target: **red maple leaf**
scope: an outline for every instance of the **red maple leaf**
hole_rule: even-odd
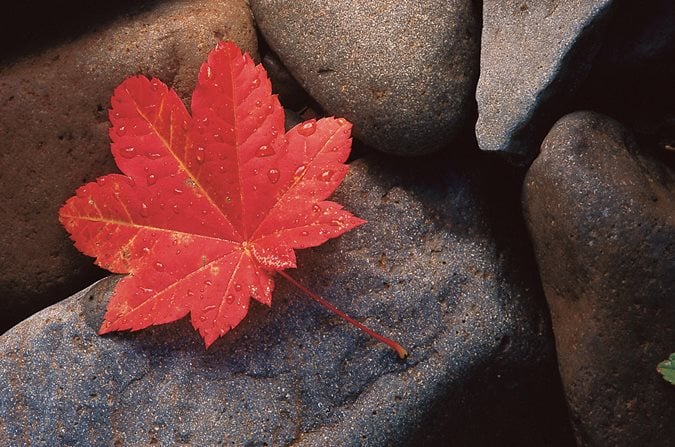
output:
[[[343,180],[349,168],[344,163],[351,149],[350,124],[344,119],[327,118],[307,121],[285,133],[283,111],[262,66],[256,64],[233,43],[220,42],[210,54],[200,70],[191,105],[192,117],[174,91],[158,80],[138,76],[129,78],[115,89],[110,110],[112,151],[116,164],[125,175],[109,174],[79,188],[60,210],[60,219],[80,251],[95,258],[98,265],[116,273],[129,273],[114,289],[99,333],[139,329],[180,319],[190,313],[193,326],[201,333],[207,347],[241,321],[247,314],[251,297],[270,306],[274,285],[273,274],[278,271],[327,307],[335,309],[281,271],[296,266],[294,249],[317,246],[366,222],[342,209],[342,205],[325,200]],[[340,315],[373,334],[338,311]]]

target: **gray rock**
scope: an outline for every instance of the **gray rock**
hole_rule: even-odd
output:
[[[253,306],[246,320],[208,350],[186,320],[133,333],[97,337],[103,309],[115,280],[110,278],[32,317],[0,337],[0,444],[103,445],[292,445],[387,446],[459,444],[572,445],[555,366],[551,328],[528,247],[514,248],[511,239],[524,240],[525,228],[511,209],[518,199],[516,187],[507,194],[482,185],[503,168],[486,165],[485,160],[410,160],[388,167],[382,156],[355,162],[336,199],[369,223],[316,249],[298,252],[298,269],[290,274],[365,324],[402,342],[412,353],[406,362],[398,360],[393,352],[332,315],[279,278],[272,307]]]
[[[583,446],[668,446],[675,440],[675,392],[655,371],[657,363],[667,357],[675,343],[675,172],[651,157],[645,144],[638,146],[627,130],[614,120],[592,112],[577,112],[559,120],[545,139],[540,153],[527,174],[523,201],[547,300],[551,310],[561,374],[578,442]]]
[[[77,253],[58,220],[58,208],[82,183],[116,170],[109,148],[107,108],[114,88],[125,78],[140,73],[157,77],[171,85],[185,98],[189,98],[196,79],[196,74],[207,53],[221,37],[236,40],[246,51],[255,52],[257,44],[250,11],[244,0],[204,0],[189,3],[174,1],[164,2],[143,13],[105,24],[78,39],[26,57],[11,65],[0,67],[0,129],[3,147],[0,151],[0,188],[3,192],[3,205],[0,209],[0,270],[2,274],[0,281],[0,332],[34,312],[82,288],[82,279],[101,277],[89,260]]]
[[[538,146],[553,122],[558,118],[571,94],[588,73],[592,59],[599,49],[607,14],[612,4],[612,0],[578,0],[562,2],[555,0],[544,0],[536,2],[487,0],[483,4],[483,26],[481,42],[480,73],[476,94],[479,115],[476,125],[476,134],[481,150],[497,151],[510,157],[513,162],[527,164],[536,156]]]
[[[415,155],[432,152],[448,146],[474,113],[473,94],[478,72],[479,12],[471,0],[435,0],[413,1],[389,0],[376,2],[346,1],[288,0],[284,1],[252,0],[251,5],[258,25],[270,46],[309,94],[330,114],[344,117],[353,122],[355,136],[370,146],[389,153],[404,155]]]

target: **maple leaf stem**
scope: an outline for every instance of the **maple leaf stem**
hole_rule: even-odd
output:
[[[404,359],[408,356],[408,352],[398,343],[375,332],[343,312],[337,308],[325,299],[309,290],[308,288],[283,271],[278,271],[279,274],[285,278],[308,296],[343,319],[377,340],[385,344],[394,350],[398,353],[399,358]]]

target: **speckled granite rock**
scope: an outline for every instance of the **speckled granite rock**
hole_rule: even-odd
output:
[[[354,0],[343,1],[289,0],[282,1],[252,0],[251,4],[258,26],[271,47],[308,92],[331,115],[344,116],[354,124],[355,136],[370,146],[386,152],[404,155],[416,155],[446,148],[474,115],[473,92],[477,78],[479,53],[479,10],[471,0],[426,0],[422,1],[392,0],[369,2]]]
[[[547,299],[551,310],[561,374],[578,442],[582,446],[668,446],[675,438],[675,391],[655,371],[657,363],[668,356],[675,344],[675,172],[652,158],[644,145],[637,145],[626,129],[610,118],[590,112],[577,112],[559,120],[544,141],[541,152],[527,174],[523,200]]]
[[[81,38],[0,68],[0,130],[2,137],[0,156],[0,188],[3,192],[3,205],[0,209],[0,270],[2,274],[0,281],[0,332],[35,311],[80,289],[83,276],[100,277],[89,261],[75,251],[57,219],[58,208],[82,183],[115,169],[109,149],[107,109],[114,87],[126,77],[139,73],[156,76],[173,86],[187,98],[194,85],[198,68],[206,54],[220,37],[232,38],[248,51],[256,52],[256,40],[250,12],[244,0],[205,0],[192,2],[167,1],[144,13],[103,25]]]
[[[539,144],[552,124],[558,117],[575,86],[587,75],[591,62],[601,45],[601,31],[605,25],[607,13],[612,5],[612,0],[578,0],[562,2],[555,0],[543,0],[536,2],[526,2],[519,0],[484,0],[483,5],[483,26],[481,42],[480,73],[476,94],[479,116],[476,125],[476,134],[481,150],[497,151],[510,157],[514,162],[527,164],[536,156]]]
[[[514,211],[519,191],[487,187],[485,181],[508,170],[488,165],[485,160],[402,160],[398,166],[389,166],[382,156],[355,162],[336,199],[370,223],[316,249],[299,251],[296,278],[369,326],[404,343],[412,353],[406,362],[399,361],[393,352],[332,315],[279,278],[272,307],[254,306],[245,321],[206,351],[187,320],[138,332],[99,337],[96,333],[113,280],[108,279],[32,317],[0,337],[0,445],[12,445],[18,438],[36,445],[47,439],[55,445],[245,445],[348,446],[461,445],[572,445],[555,366],[550,326],[528,248],[510,242],[526,240],[524,228]]]

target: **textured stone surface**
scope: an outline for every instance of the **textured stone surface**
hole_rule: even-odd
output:
[[[481,41],[480,74],[476,94],[479,116],[476,125],[476,134],[481,150],[501,152],[519,163],[527,163],[535,157],[541,140],[562,111],[574,88],[587,74],[592,60],[602,42],[600,38],[612,0],[578,0],[562,2],[555,0],[528,2],[512,0],[485,0],[483,4],[483,25]]]
[[[510,242],[525,239],[525,228],[512,209],[518,202],[518,189],[487,187],[486,181],[509,170],[479,160],[453,159],[403,160],[395,167],[380,157],[357,161],[335,198],[370,223],[316,249],[298,252],[299,269],[291,274],[369,326],[402,342],[412,352],[407,361],[399,361],[393,352],[338,319],[279,279],[272,307],[254,306],[246,320],[205,352],[201,340],[186,320],[141,331],[102,337],[96,335],[112,280],[107,280],[22,322],[0,338],[0,445],[12,445],[20,439],[37,445],[46,438],[55,445],[220,445],[380,446],[427,445],[571,445],[560,387],[555,369],[552,334],[528,247]]]
[[[91,261],[78,254],[57,220],[58,207],[83,183],[116,169],[109,151],[107,110],[114,87],[126,77],[139,73],[155,76],[175,87],[182,96],[188,97],[194,85],[198,68],[209,49],[222,37],[235,40],[246,50],[256,52],[256,40],[250,12],[244,0],[194,2],[165,2],[146,12],[107,24],[72,42],[55,47],[0,69],[0,134],[3,140],[0,155],[0,188],[3,192],[3,205],[0,209],[0,252],[0,294],[3,298],[0,304],[0,332],[34,311],[77,290],[84,274],[94,278],[98,273],[91,267]]]
[[[655,371],[656,365],[673,350],[675,337],[675,172],[653,159],[644,145],[638,146],[626,130],[612,119],[591,112],[577,112],[561,119],[546,137],[541,152],[527,173],[523,201],[547,300],[551,309],[561,374],[579,445],[587,446],[667,446],[675,439],[675,392]]]
[[[355,0],[342,1],[288,0],[282,1],[254,0],[250,2],[258,25],[270,46],[313,98],[332,115],[343,116],[353,122],[355,135],[370,146],[389,153],[413,155],[435,151],[448,146],[474,113],[473,94],[478,72],[479,12],[473,1],[467,0],[382,1],[366,2]]]

